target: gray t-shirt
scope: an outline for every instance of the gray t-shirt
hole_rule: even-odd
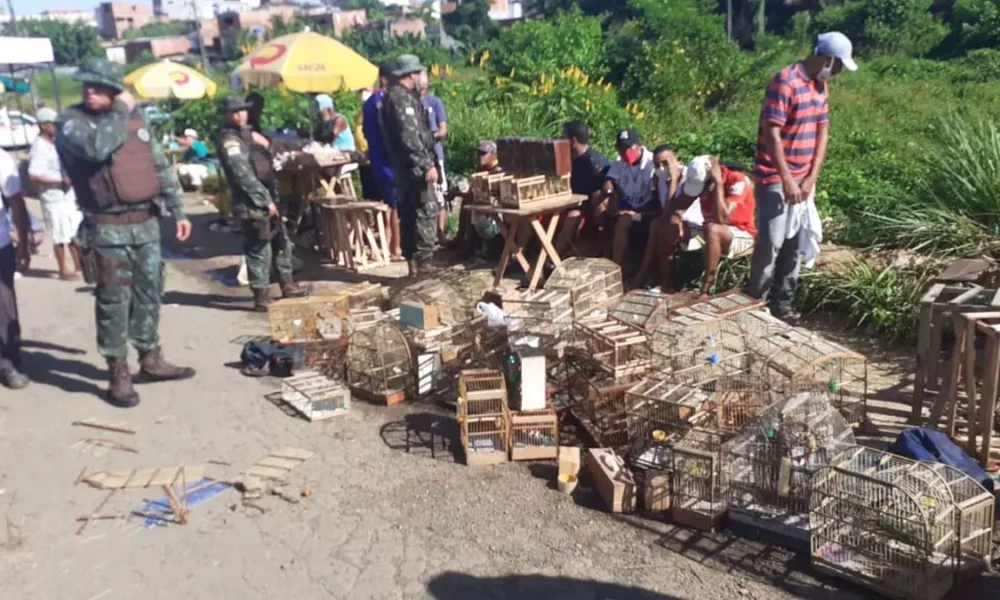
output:
[[[447,115],[445,107],[441,99],[434,95],[428,94],[421,100],[427,114],[429,127],[432,134],[436,134],[440,128],[440,124],[447,122]],[[435,152],[439,161],[443,164],[444,158],[444,149],[441,141],[437,140],[435,144]]]

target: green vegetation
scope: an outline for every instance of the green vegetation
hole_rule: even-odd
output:
[[[137,28],[127,29],[124,34],[125,39],[137,39],[141,38],[169,36],[186,35],[189,30],[189,25],[185,22],[156,22],[149,23]]]

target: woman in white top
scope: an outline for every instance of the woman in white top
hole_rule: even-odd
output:
[[[42,205],[44,222],[52,237],[61,279],[66,280],[78,279],[81,271],[79,252],[76,237],[83,216],[77,205],[75,195],[63,170],[53,141],[57,130],[56,126],[57,112],[49,108],[38,109],[36,117],[39,123],[40,133],[32,145],[29,155],[28,175],[30,180],[38,190]],[[74,270],[70,270],[67,261],[67,246],[72,259]]]

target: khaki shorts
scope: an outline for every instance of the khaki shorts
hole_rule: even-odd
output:
[[[732,237],[732,241],[730,245],[729,252],[725,258],[731,259],[743,256],[748,255],[753,251],[755,240],[753,236],[748,232],[732,226],[728,226]],[[704,247],[705,243],[703,226],[686,223],[685,224],[689,232],[688,240],[684,247],[685,251],[692,251],[699,250]]]

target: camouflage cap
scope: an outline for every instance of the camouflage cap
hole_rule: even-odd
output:
[[[220,98],[217,102],[217,109],[220,115],[225,115],[234,112],[248,109],[252,107],[253,103],[236,95],[231,95]]]
[[[120,65],[104,58],[96,57],[86,57],[81,63],[77,71],[73,74],[73,78],[78,81],[99,84],[117,90],[119,93],[125,90],[122,80],[123,78],[123,71]]]
[[[420,60],[417,56],[410,54],[403,54],[394,62],[392,74],[397,77],[402,77],[414,73],[425,71],[426,67],[421,64]]]

